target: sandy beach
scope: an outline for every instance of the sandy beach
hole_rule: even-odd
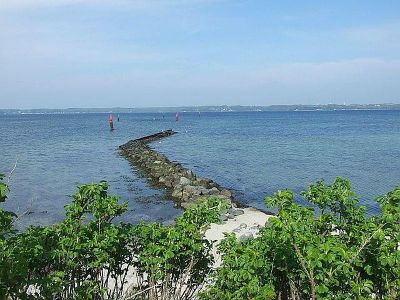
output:
[[[221,257],[217,249],[219,243],[224,237],[224,233],[235,233],[236,237],[240,240],[257,236],[258,231],[261,227],[265,226],[265,224],[272,215],[267,214],[261,211],[251,207],[241,209],[244,213],[226,221],[220,224],[213,223],[210,227],[205,233],[205,238],[213,243],[213,253],[215,261],[213,268],[220,266],[221,262]]]

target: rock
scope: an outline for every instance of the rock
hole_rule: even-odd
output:
[[[220,198],[220,200],[225,202],[229,205],[232,205],[232,200],[229,198]]]
[[[240,229],[244,229],[247,228],[247,224],[245,223],[241,223],[239,226]]]
[[[221,215],[221,221],[224,222],[228,220],[228,216],[226,215]]]
[[[260,227],[259,225],[255,225],[257,226],[253,226],[249,228],[251,230],[256,232],[259,231]]]
[[[245,233],[238,238],[239,243],[240,242],[246,240],[250,238],[253,238],[253,233],[249,232],[247,232]]]
[[[175,198],[181,199],[182,197],[182,190],[179,188],[175,188],[172,193],[171,196]]]
[[[186,201],[185,202],[191,199],[192,198],[192,194],[189,193],[184,190],[182,193],[182,198],[181,196],[182,201]]]
[[[173,186],[173,184],[170,178],[166,178],[164,184],[165,186],[169,188]]]
[[[196,193],[196,195],[200,196],[204,196],[209,194],[209,190],[203,187],[198,187]]]
[[[240,209],[236,209],[232,214],[235,216],[243,215],[244,213],[244,211]]]
[[[215,187],[214,187],[210,189],[209,192],[210,195],[217,195],[221,192]]]
[[[166,182],[166,178],[162,176],[160,176],[159,179],[159,183],[165,183]]]
[[[187,185],[191,185],[192,181],[185,177],[180,177],[180,179],[179,184],[183,186]]]
[[[231,198],[232,196],[232,194],[229,190],[225,189],[221,191],[221,195],[228,197],[226,198]]]
[[[217,185],[217,184],[211,180],[210,179],[209,186],[210,188],[214,188],[215,187],[216,189]]]
[[[173,172],[171,176],[172,182],[174,185],[178,185],[180,181],[180,176],[178,176]]]
[[[190,200],[194,200],[199,198],[197,187],[191,186],[185,186],[182,193],[182,199],[185,201]]]
[[[243,223],[242,223],[238,226],[240,227],[235,228],[233,231],[233,232],[237,233],[241,231],[242,231],[242,230],[247,228],[247,224]]]
[[[184,191],[188,193],[189,194],[194,195],[198,195],[199,188],[191,185],[185,185],[184,187]]]
[[[156,172],[157,173],[153,173],[151,174],[154,179],[158,180],[161,175],[160,173]]]
[[[208,188],[209,188],[209,184],[211,180],[210,179],[198,177],[196,180],[196,184],[200,186],[202,186]]]
[[[224,215],[228,213],[228,209],[222,209],[220,212],[221,215]]]
[[[182,173],[184,173],[184,176],[192,179],[194,178],[194,175],[192,171],[190,170],[186,170]]]
[[[227,196],[221,195],[214,195],[211,197],[215,198],[219,199],[219,200],[228,202],[229,204],[231,201],[231,199],[226,197]]]

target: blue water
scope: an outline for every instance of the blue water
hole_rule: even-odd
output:
[[[351,181],[354,189],[360,196],[360,202],[367,207],[372,214],[380,209],[374,200],[376,195],[384,194],[400,184],[400,111],[337,111],[329,112],[316,111],[308,112],[201,113],[201,117],[194,113],[181,113],[180,123],[175,122],[174,114],[120,114],[121,122],[115,122],[116,131],[108,131],[107,114],[0,115],[0,172],[9,173],[16,162],[16,168],[10,180],[11,193],[5,207],[21,213],[28,211],[33,212],[23,217],[21,224],[47,224],[59,221],[63,216],[63,206],[69,202],[77,184],[105,180],[110,183],[110,192],[129,202],[129,211],[124,217],[124,221],[134,222],[156,220],[170,220],[180,212],[166,196],[164,190],[149,186],[145,178],[141,178],[125,159],[118,154],[118,146],[131,139],[170,128],[175,129],[179,134],[153,144],[154,148],[203,176],[210,177],[220,184],[233,190],[236,198],[252,206],[263,208],[263,198],[278,189],[289,188],[297,192],[319,179],[324,179],[329,183],[337,176],[343,176]]]

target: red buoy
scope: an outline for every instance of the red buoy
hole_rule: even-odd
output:
[[[108,120],[109,122],[110,129],[111,131],[114,130],[113,125],[113,118],[112,114],[109,114]]]

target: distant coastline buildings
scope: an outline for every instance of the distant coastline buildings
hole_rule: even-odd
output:
[[[150,107],[122,108],[118,107],[114,108],[78,108],[56,109],[0,109],[0,114],[69,114],[92,113],[176,113],[177,111],[184,112],[192,112],[196,113],[200,110],[203,112],[238,112],[283,111],[324,111],[347,110],[400,110],[400,104],[391,103],[377,104],[347,104],[345,102],[342,104],[308,105],[281,105],[259,106],[245,106],[237,105],[231,106],[227,105],[217,106],[194,106],[172,107]]]

